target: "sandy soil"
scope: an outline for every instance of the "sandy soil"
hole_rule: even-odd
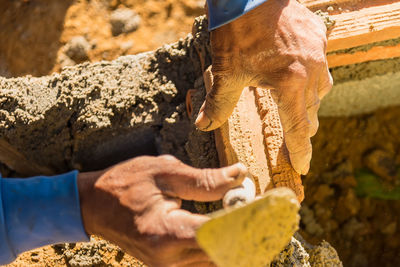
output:
[[[399,168],[400,164],[400,108],[396,107],[377,111],[372,114],[347,118],[328,118],[320,120],[320,129],[313,141],[314,154],[310,173],[304,179],[306,192],[302,212],[303,229],[302,233],[307,241],[325,239],[336,248],[345,266],[398,266],[400,262],[398,256],[400,252],[400,218],[398,211],[400,207],[400,196],[397,192],[400,182]],[[371,179],[378,184],[367,184]]]
[[[191,30],[193,18],[204,13],[204,2],[200,0],[165,0],[161,1],[153,0],[144,1],[132,0],[97,0],[89,1],[85,0],[77,1],[67,0],[63,2],[42,0],[18,0],[14,1],[0,0],[0,36],[6,36],[0,44],[0,75],[5,76],[20,76],[29,74],[35,76],[40,76],[48,74],[54,71],[59,71],[62,66],[69,65],[76,63],[65,55],[65,45],[77,36],[83,37],[89,45],[87,52],[87,60],[91,61],[108,60],[114,59],[120,55],[131,54],[152,50],[164,44],[173,42],[183,37]],[[128,8],[135,11],[141,18],[139,26],[136,31],[113,36],[110,21],[111,14],[118,8]]]

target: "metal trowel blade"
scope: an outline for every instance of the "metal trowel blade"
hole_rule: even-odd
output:
[[[264,267],[272,261],[274,257],[282,251],[298,228],[300,218],[298,214],[300,206],[293,191],[287,188],[277,188],[268,191],[259,199],[242,207],[222,210],[214,213],[210,215],[212,218],[198,229],[196,235],[198,243],[201,247],[219,267]]]

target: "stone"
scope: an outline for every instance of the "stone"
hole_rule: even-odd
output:
[[[119,35],[123,33],[129,33],[134,31],[137,30],[140,25],[141,21],[141,20],[140,16],[134,11],[130,9],[124,8],[120,8],[113,11],[113,12],[110,17],[110,21],[112,29],[112,34],[115,36]]]
[[[387,181],[392,181],[396,179],[397,172],[396,163],[392,154],[386,151],[380,149],[376,149],[371,152],[364,157],[364,162],[367,167],[373,172],[380,177]]]
[[[84,36],[75,36],[65,45],[64,50],[66,55],[70,58],[77,63],[84,62],[82,61],[88,60],[88,53],[91,48],[91,46]]]

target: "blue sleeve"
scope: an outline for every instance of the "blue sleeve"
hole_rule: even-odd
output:
[[[217,28],[232,21],[263,3],[268,0],[207,0],[209,25],[209,31]]]
[[[89,238],[84,229],[82,221],[77,184],[77,171],[73,171],[65,174],[52,177],[45,177],[41,176],[24,179],[15,178],[11,179],[0,178],[0,265],[8,263],[12,261],[22,252],[46,245],[68,242],[73,242],[88,241]]]

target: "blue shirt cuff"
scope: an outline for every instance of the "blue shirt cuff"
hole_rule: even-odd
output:
[[[68,173],[51,177],[40,176],[24,179],[12,178],[14,179],[0,179],[0,264],[5,264],[15,259],[18,254],[39,247],[46,245],[68,242],[90,241],[85,231],[82,220],[79,199],[79,194],[77,184],[77,171],[73,171]]]
[[[267,1],[268,0],[207,0],[209,25],[209,30],[212,30],[224,25],[234,20],[248,12],[258,6]]]

